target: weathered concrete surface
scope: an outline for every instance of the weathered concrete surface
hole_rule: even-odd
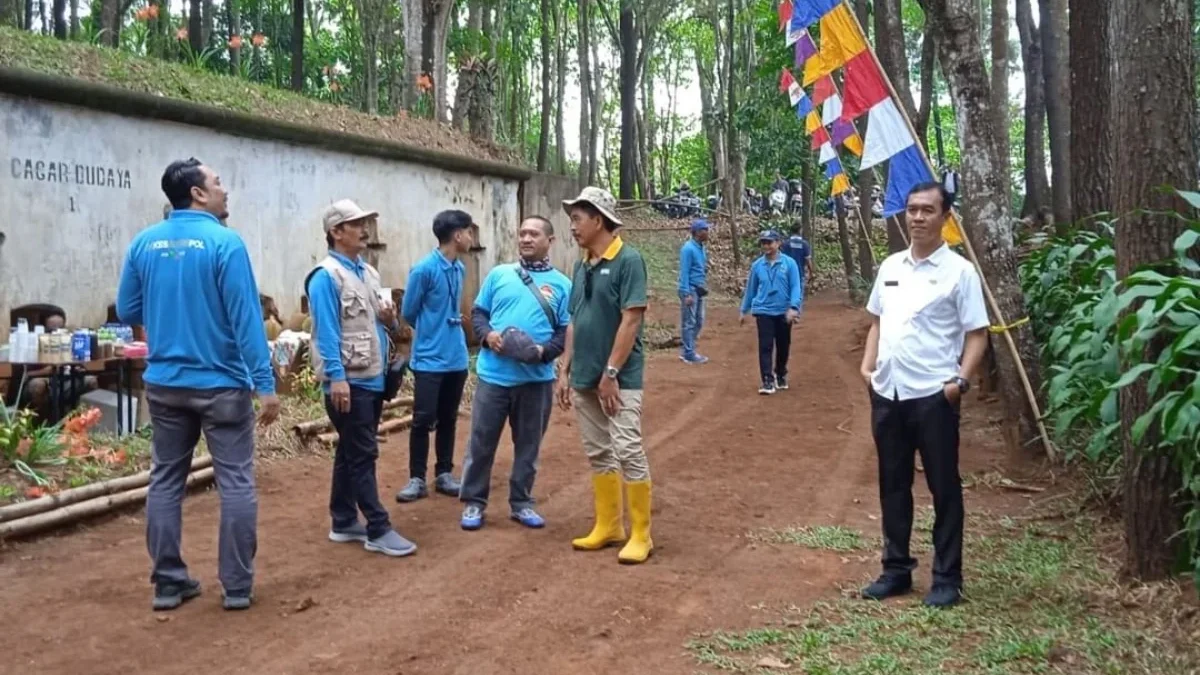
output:
[[[539,215],[550,219],[555,229],[556,239],[551,251],[551,263],[569,276],[575,263],[579,258],[577,245],[570,234],[570,222],[562,206],[562,201],[576,198],[581,190],[577,178],[544,174],[535,174],[525,182],[522,197],[522,216]]]
[[[208,129],[165,121],[126,117],[88,109],[0,94],[0,316],[6,317],[13,306],[47,301],[64,307],[72,324],[98,324],[105,319],[105,307],[114,301],[121,263],[128,243],[139,230],[161,218],[165,201],[160,189],[161,172],[171,160],[195,156],[216,169],[230,193],[230,226],[239,230],[249,249],[261,291],[274,297],[284,317],[298,309],[303,278],[326,249],[318,216],[324,206],[344,196],[380,213],[379,240],[387,246],[378,256],[384,285],[402,288],[411,265],[434,248],[431,224],[437,211],[459,208],[474,215],[483,249],[476,253],[475,278],[481,278],[496,262],[516,259],[515,233],[520,214],[517,180],[453,172],[415,164],[225,134]]]

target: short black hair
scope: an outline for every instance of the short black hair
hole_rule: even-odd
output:
[[[473,223],[472,217],[467,213],[460,210],[446,210],[436,215],[432,228],[439,244],[444,244],[450,241],[457,231],[470,229]]]
[[[791,224],[788,231],[792,234],[797,234],[801,233],[802,227],[802,219],[795,219]]]
[[[589,202],[581,201],[571,205],[572,209],[577,208],[581,209],[591,217],[601,217],[604,227],[609,232],[613,232],[617,229],[617,225],[594,205]]]
[[[191,207],[193,201],[191,191],[193,187],[203,187],[205,179],[204,175],[200,168],[203,164],[197,159],[193,157],[186,160],[178,160],[171,163],[165,170],[161,180],[161,189],[174,209],[187,209]]]
[[[335,246],[335,242],[333,237],[331,233],[327,232],[325,235],[326,242],[329,249],[333,249]]]
[[[533,220],[541,223],[544,233],[548,236],[554,236],[554,230],[552,222],[547,217],[535,214],[526,217],[524,220]]]
[[[64,310],[58,307],[51,309],[44,315],[43,321],[47,320],[52,317],[56,316],[66,321],[66,315]]]
[[[927,181],[918,184],[911,189],[906,197],[906,205],[908,200],[913,194],[937,190],[941,196],[942,202],[942,213],[949,212],[954,202],[955,194],[948,191],[942,183],[937,181]]]

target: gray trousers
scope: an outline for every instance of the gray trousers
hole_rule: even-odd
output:
[[[148,551],[152,561],[152,583],[172,583],[188,579],[187,567],[181,556],[182,505],[193,452],[203,430],[212,459],[216,483],[220,497],[219,556],[219,579],[227,595],[248,592],[252,588],[256,548],[257,500],[253,460],[255,415],[250,391],[233,389],[200,390],[148,385],[146,392],[152,424],[152,462],[146,506]]]
[[[496,386],[480,380],[474,396],[471,423],[471,429],[462,476],[460,496],[461,501],[486,507],[488,499],[493,463],[506,421],[510,424],[514,450],[514,459],[509,485],[509,502],[513,512],[533,506],[532,488],[536,477],[540,447],[552,410],[554,382],[537,382],[511,387]]]

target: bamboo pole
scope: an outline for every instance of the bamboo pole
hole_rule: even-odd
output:
[[[391,432],[407,428],[412,425],[413,416],[410,414],[403,417],[385,421],[378,425],[377,434],[382,435]],[[335,443],[338,439],[339,435],[335,430],[315,436],[317,440],[322,443],[329,444]]]
[[[0,508],[0,523],[12,521],[32,515],[45,512],[96,497],[125,491],[148,485],[150,472],[144,471],[133,475],[104,481],[67,490],[35,499],[10,505]],[[209,454],[192,459],[190,471],[194,472],[211,466],[212,458]]]
[[[144,501],[148,491],[148,485],[131,490],[107,495],[68,505],[47,512],[39,513],[0,524],[0,540],[25,536],[56,527],[73,523],[123,507]],[[189,473],[185,486],[190,487],[210,481],[214,475],[212,466]]]
[[[328,432],[332,430],[332,422],[327,418],[319,420],[315,420],[297,423],[292,429],[296,434],[302,437]],[[404,397],[385,402],[383,405],[383,411],[386,412],[404,407],[411,407],[413,404],[413,397]]]
[[[931,173],[936,177],[937,171],[928,156],[912,121],[909,117],[888,74],[885,70],[869,40],[867,34],[848,0],[842,0],[842,4],[846,7],[873,61],[888,89],[890,95],[908,128],[920,153]],[[1056,460],[1056,452],[1043,422],[1041,410],[1019,351],[1009,331],[1005,330],[1000,333],[1017,367],[1018,374],[1048,458]],[[986,300],[999,325],[1008,326],[1007,321],[1000,309],[964,227],[961,223],[957,223],[969,259],[975,266],[979,274]]]

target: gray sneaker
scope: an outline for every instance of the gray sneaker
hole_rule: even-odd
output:
[[[339,543],[360,542],[365,543],[368,539],[368,534],[366,528],[362,523],[357,522],[348,528],[340,529],[334,528],[330,530],[328,537],[331,542]]]
[[[224,596],[223,601],[223,608],[228,611],[237,611],[249,609],[253,601],[253,596],[250,591],[232,592],[227,591]]]
[[[403,557],[415,553],[417,549],[416,545],[393,530],[389,531],[378,538],[368,540],[364,545],[365,550],[372,552],[378,552],[391,557]]]
[[[459,497],[461,488],[461,484],[452,474],[447,472],[437,476],[435,482],[435,490],[444,495],[455,497]]]
[[[182,582],[156,583],[152,607],[154,611],[164,611],[176,609],[186,601],[201,595],[200,582],[190,578]]]
[[[428,496],[428,491],[426,481],[420,478],[411,478],[406,486],[396,493],[396,501],[403,503],[412,502]]]

